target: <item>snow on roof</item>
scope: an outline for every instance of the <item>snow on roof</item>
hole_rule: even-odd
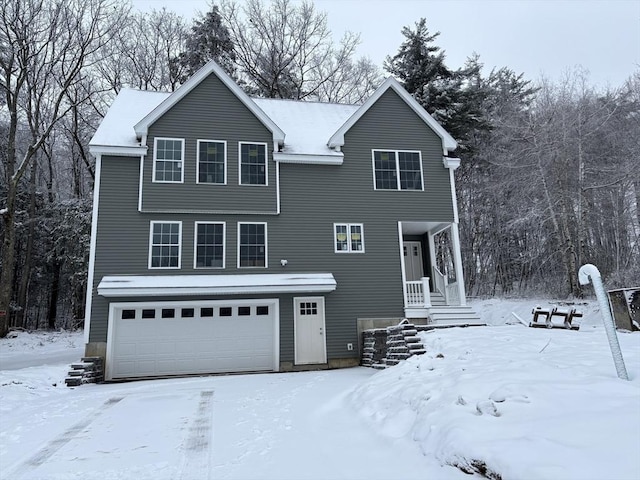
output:
[[[123,88],[118,94],[91,140],[89,146],[126,147],[140,147],[133,126],[161,103],[171,93],[146,91]]]
[[[293,274],[199,275],[107,276],[103,277],[97,288],[99,295],[107,297],[129,297],[143,295],[149,296],[170,295],[211,295],[263,293],[310,292],[329,292],[335,290],[337,285],[336,281],[331,273],[295,273]]]
[[[285,144],[281,153],[285,155],[300,155],[342,157],[342,153],[330,149],[326,143],[331,136],[359,107],[355,105],[337,104],[274,99],[251,98],[286,134]],[[97,150],[101,147],[141,147],[133,127],[148,115],[168,97],[171,93],[144,91],[125,88],[120,91],[90,142],[90,146]]]
[[[327,145],[329,139],[353,114],[360,106],[352,105],[275,99],[253,98],[254,102],[286,133],[285,144],[282,153],[286,154],[342,156],[342,154],[331,149]]]

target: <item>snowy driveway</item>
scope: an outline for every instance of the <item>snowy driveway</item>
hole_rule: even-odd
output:
[[[150,479],[259,478],[290,479],[425,478],[425,471],[436,472],[437,478],[470,478],[451,467],[440,467],[421,454],[417,445],[405,439],[382,437],[360,418],[346,400],[349,391],[375,372],[369,369],[356,368],[346,370],[161,380],[104,385],[87,385],[74,389],[56,389],[53,395],[40,398],[35,395],[18,408],[19,415],[11,416],[3,404],[0,452],[0,479]]]

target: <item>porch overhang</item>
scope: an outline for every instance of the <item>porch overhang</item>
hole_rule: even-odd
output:
[[[296,273],[290,274],[203,275],[155,275],[107,276],[103,277],[97,288],[98,294],[104,297],[170,296],[215,295],[290,293],[325,293],[333,291],[337,288],[337,282],[331,273]]]

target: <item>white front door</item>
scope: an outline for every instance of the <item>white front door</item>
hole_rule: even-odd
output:
[[[294,299],[294,326],[295,348],[295,364],[326,364],[325,322],[324,309],[324,297],[298,297]]]
[[[422,247],[421,242],[413,241],[403,241],[403,247],[405,267],[406,281],[419,281],[424,275],[422,252]]]

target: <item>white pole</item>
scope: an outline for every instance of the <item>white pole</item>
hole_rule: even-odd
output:
[[[603,320],[618,377],[625,380],[629,380],[619,343],[614,322],[609,305],[608,298],[604,288],[599,270],[593,264],[586,264],[579,268],[578,277],[581,285],[585,285],[592,282],[600,307],[601,312],[603,316]]]

